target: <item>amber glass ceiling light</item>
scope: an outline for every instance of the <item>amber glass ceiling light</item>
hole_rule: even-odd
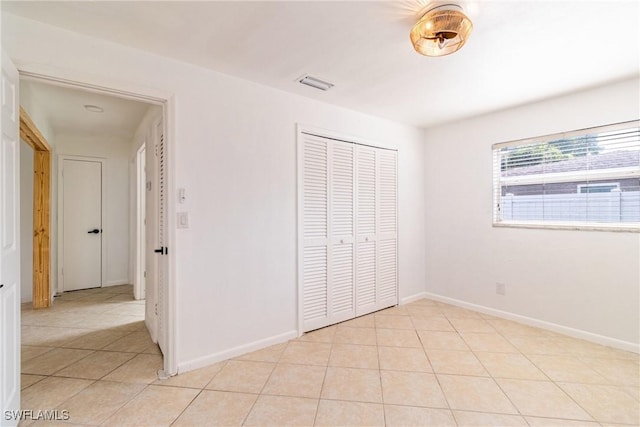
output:
[[[469,18],[464,14],[461,7],[455,4],[441,4],[427,6],[426,11],[410,32],[410,37],[415,50],[422,55],[431,56],[444,56],[455,52],[463,46],[471,33],[473,25]]]

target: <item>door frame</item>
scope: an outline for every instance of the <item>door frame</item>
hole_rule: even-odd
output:
[[[174,93],[146,85],[137,85],[129,83],[124,80],[88,72],[71,69],[51,68],[47,64],[29,63],[17,63],[16,65],[21,79],[30,79],[70,88],[81,89],[96,93],[107,94],[123,98],[151,103],[162,107],[163,124],[167,154],[167,213],[167,224],[173,224],[176,213],[176,203],[175,198],[169,195],[175,194],[175,133],[176,103]],[[166,288],[166,314],[164,318],[166,335],[166,350],[163,356],[163,375],[177,375],[176,302],[176,271],[175,264],[177,251],[175,247],[176,237],[175,227],[167,227],[167,246],[171,248],[165,259],[167,271],[165,284]]]
[[[134,298],[138,300],[146,298],[146,208],[146,147],[147,141],[145,139],[135,153],[135,190],[135,213],[136,229],[135,252],[134,279]]]
[[[57,226],[58,232],[57,246],[58,260],[58,287],[57,291],[60,293],[64,292],[64,277],[62,273],[64,264],[64,203],[60,202],[64,200],[64,192],[63,165],[65,160],[86,161],[101,163],[101,228],[104,229],[104,222],[106,218],[107,208],[107,200],[106,195],[107,191],[106,182],[106,177],[107,159],[103,158],[71,155],[57,154],[57,161],[58,167],[57,200],[58,222]],[[101,234],[101,281],[100,288],[106,283],[107,247],[107,239],[106,235],[103,231]]]
[[[51,288],[50,284],[51,266],[51,175],[51,147],[26,111],[20,106],[20,138],[24,141],[34,150],[33,223],[33,257],[32,261],[33,275],[33,288],[32,305],[34,309],[49,307],[51,302]]]

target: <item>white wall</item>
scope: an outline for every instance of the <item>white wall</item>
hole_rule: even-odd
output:
[[[33,206],[34,150],[26,143],[21,140],[20,147],[20,213],[21,259],[20,263],[21,275],[21,302],[31,302],[33,297]]]
[[[98,157],[107,159],[105,175],[106,183],[106,216],[103,220],[103,236],[106,240],[106,280],[103,286],[123,284],[129,283],[129,159],[131,142],[127,139],[117,137],[100,135],[93,135],[57,134],[56,139],[57,143],[54,162],[58,163],[58,155],[71,155],[91,157]],[[57,200],[51,208],[57,212]],[[57,185],[56,178],[53,186]],[[53,246],[58,243],[52,242]]]
[[[66,77],[129,88],[151,88],[172,94],[175,108],[168,116],[174,131],[169,136],[174,164],[173,187],[186,187],[188,199],[179,209],[190,212],[191,229],[175,230],[175,247],[170,249],[175,258],[177,360],[183,370],[294,334],[297,327],[296,231],[296,155],[295,126],[298,122],[399,145],[400,296],[404,298],[424,292],[424,217],[424,144],[421,130],[297,96],[193,66],[76,34],[3,13],[3,46],[19,68],[25,67]],[[170,194],[169,202],[175,205],[175,198]],[[175,218],[169,218],[169,224],[175,224]]]
[[[30,86],[22,84],[20,86],[20,105],[29,115],[36,126],[42,135],[47,141],[52,148],[55,144],[55,135],[53,129],[45,112],[38,104],[37,97],[33,92]]]
[[[426,133],[426,192],[428,203],[426,218],[427,253],[425,258],[428,291],[438,295],[551,323],[578,331],[565,331],[611,344],[639,343],[640,237],[638,233],[500,228],[492,228],[492,144],[496,143],[637,119],[640,115],[638,79],[633,79],[579,93],[429,129]],[[506,296],[495,295],[496,282],[506,283]]]

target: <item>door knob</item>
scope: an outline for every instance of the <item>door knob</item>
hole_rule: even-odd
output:
[[[102,231],[99,229],[94,229],[90,231],[88,231],[88,234],[98,234]]]

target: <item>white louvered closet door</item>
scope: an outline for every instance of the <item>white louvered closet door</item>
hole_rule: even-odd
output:
[[[302,179],[304,248],[302,256],[303,326],[305,332],[355,317],[354,298],[354,150],[353,144],[343,143],[305,134],[303,146],[303,175]]]
[[[329,184],[328,179],[328,165],[329,161],[328,152],[329,145],[327,140],[303,134],[302,149],[302,186],[301,190],[302,198],[302,223],[303,245],[301,257],[302,312],[303,330],[307,331],[322,327],[328,324],[328,284],[328,197]]]
[[[397,152],[389,150],[379,150],[377,154],[378,177],[378,196],[379,194],[377,233],[378,253],[377,257],[378,263],[377,282],[377,310],[398,304],[397,237]]]
[[[300,142],[300,226],[301,241],[299,274],[301,286],[300,304],[302,327],[304,332],[330,325],[394,305],[398,303],[397,278],[397,152],[344,142],[303,133]]]
[[[347,143],[333,141],[330,146],[330,191],[329,195],[330,207],[330,225],[329,276],[330,302],[329,306],[330,324],[340,322],[355,317],[354,284],[354,253],[355,207],[354,192],[355,182],[354,175],[355,145]]]
[[[377,184],[377,149],[364,146],[358,146],[356,160],[356,198],[357,202],[356,219],[356,313],[357,317],[377,310],[377,240],[376,242],[378,193]]]

